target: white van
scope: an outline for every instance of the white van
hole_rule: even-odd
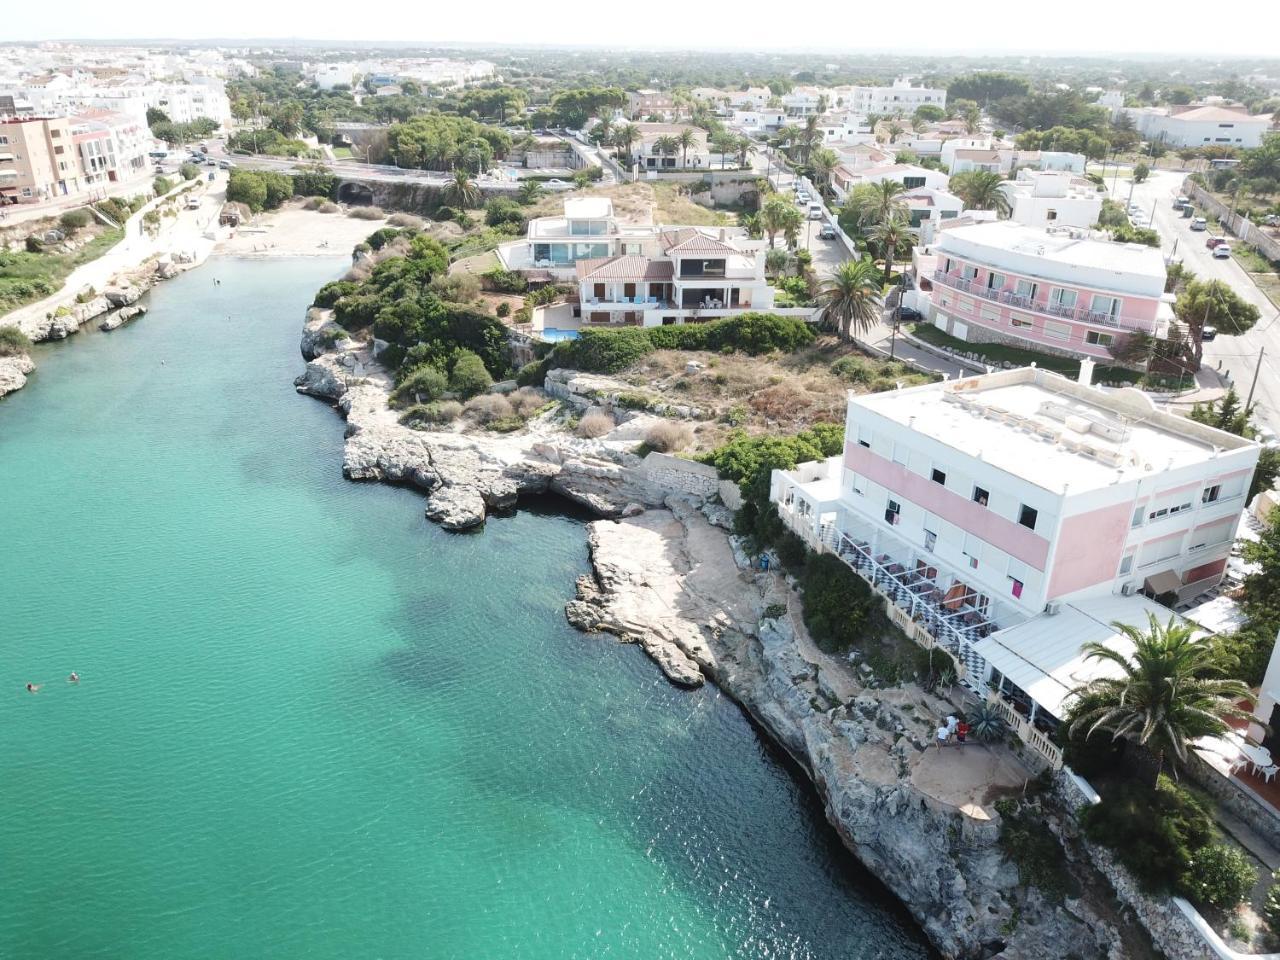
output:
[[[201,197],[194,195],[188,195],[185,204],[186,209],[190,210],[199,209],[201,205]]]

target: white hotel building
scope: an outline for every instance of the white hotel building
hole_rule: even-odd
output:
[[[1060,720],[1069,690],[1099,670],[1079,656],[1084,642],[1122,643],[1110,625],[1115,619],[1145,627],[1148,610],[1166,620],[1171,613],[1147,597],[1192,599],[1221,580],[1259,452],[1258,444],[1156,408],[1145,394],[1133,389],[1106,392],[1034,367],[849,399],[844,455],[772,474],[771,496],[785,522],[814,547],[836,552],[893,603],[898,624],[922,643],[946,647],[964,668],[964,681],[976,691],[993,679],[1025,721],[1024,740]]]

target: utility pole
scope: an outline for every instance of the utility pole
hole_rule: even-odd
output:
[[[1263,358],[1265,351],[1265,347],[1260,347],[1258,358],[1248,395],[1244,408],[1246,415],[1252,404],[1254,393],[1258,379]]]

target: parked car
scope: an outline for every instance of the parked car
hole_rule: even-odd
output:
[[[187,210],[199,209],[201,205],[201,198],[193,195],[188,195],[185,204]]]
[[[808,204],[812,199],[810,195],[807,191],[799,191],[796,196],[796,202],[801,205]]]
[[[1173,209],[1178,210],[1182,209],[1185,206],[1191,202],[1188,197],[1179,195],[1173,202]]]
[[[1269,226],[1280,226],[1280,215],[1273,214],[1269,214],[1263,217],[1263,224]]]
[[[234,169],[236,165],[232,161],[226,160],[222,160],[218,162],[219,169],[228,170]]]
[[[1217,236],[1210,236],[1206,238],[1205,244],[1207,248],[1212,249],[1226,242],[1225,238]]]
[[[556,178],[552,178],[544,181],[544,187],[548,189],[565,189],[570,187],[571,185],[560,179]]]
[[[1224,259],[1230,258],[1231,250],[1228,243],[1223,242],[1214,247],[1212,251],[1213,258]]]
[[[832,224],[828,223],[823,225],[818,234],[819,238],[825,240],[833,240],[837,238],[837,232],[835,228]]]
[[[210,157],[204,162],[209,166],[217,166],[218,162],[214,157]]]
[[[1216,327],[1205,325],[1202,330],[1201,337],[1201,342],[1208,342],[1214,340],[1218,333]]]
[[[920,311],[913,308],[903,307],[898,310],[898,320],[901,322],[917,322],[923,320],[923,316]]]
[[[1194,231],[1205,231],[1207,228],[1207,220],[1202,217],[1193,218],[1189,228]]]
[[[207,154],[209,149],[206,144],[200,144],[199,150],[201,154]]]
[[[823,214],[823,206],[819,203],[814,202],[809,205],[807,213],[807,218],[810,220],[818,220],[822,218]]]

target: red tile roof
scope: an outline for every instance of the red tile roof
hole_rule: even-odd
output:
[[[661,238],[665,251],[669,253],[716,253],[735,254],[741,251],[724,241],[709,236],[694,228],[683,228],[664,232]]]
[[[671,280],[674,274],[673,265],[670,260],[653,260],[646,257],[634,255],[579,260],[576,265],[576,276],[579,281],[592,280],[637,280],[654,281]]]

